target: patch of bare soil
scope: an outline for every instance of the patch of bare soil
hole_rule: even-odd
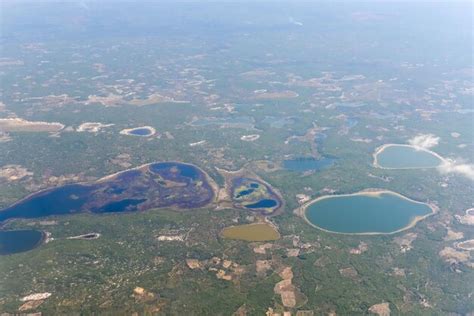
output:
[[[368,246],[367,243],[361,241],[357,248],[353,248],[349,250],[350,254],[357,254],[357,255],[367,251],[368,250]]]
[[[0,121],[0,131],[5,132],[57,132],[65,127],[62,123],[54,122],[30,121],[19,118],[2,118]]]
[[[453,231],[450,227],[447,227],[447,233],[445,237],[444,238],[445,241],[449,241],[458,240],[464,238],[464,236],[463,232],[457,232]]]
[[[270,243],[267,243],[263,244],[253,248],[253,251],[258,254],[266,254],[266,250],[268,249],[272,249],[274,246],[274,245]]]
[[[451,264],[456,264],[468,262],[470,258],[470,255],[468,251],[460,251],[450,247],[444,247],[439,253],[440,256],[447,262]]]
[[[345,268],[339,269],[339,272],[342,276],[347,277],[352,279],[356,279],[358,277],[358,273],[356,269],[352,267],[349,267]]]
[[[280,99],[295,98],[299,96],[296,92],[288,90],[283,91],[272,92],[264,91],[258,91],[254,92],[255,98],[261,100],[267,99],[270,100]]]
[[[237,263],[230,260],[223,259],[218,257],[213,257],[212,259],[199,261],[198,259],[186,259],[186,263],[189,268],[193,270],[198,269],[206,269],[210,272],[215,273],[216,277],[223,280],[228,281],[234,280],[239,277],[245,272],[245,268],[241,266]]]
[[[145,98],[139,98],[125,99],[123,95],[113,93],[109,93],[107,96],[89,95],[87,101],[86,99],[85,104],[100,104],[106,107],[112,107],[126,105],[139,106],[137,107],[163,103],[189,103],[189,101],[180,101],[176,100],[172,97],[164,96],[158,93],[153,93],[149,95]]]
[[[139,302],[149,302],[153,301],[157,299],[157,295],[149,291],[148,291],[141,287],[135,287],[132,295],[138,303]]]
[[[458,221],[462,224],[467,225],[474,225],[474,208],[472,208],[467,210],[466,209],[465,215],[462,216],[458,215],[455,216]]]
[[[131,160],[132,158],[130,154],[126,153],[121,153],[114,158],[110,159],[110,163],[117,165],[124,168],[130,168],[132,165]]]
[[[107,127],[110,127],[114,125],[115,124],[105,124],[98,122],[84,122],[86,123],[82,123],[76,130],[76,131],[81,132],[87,132],[96,133]]]
[[[385,302],[386,303],[381,303],[373,305],[369,308],[369,312],[375,314],[379,316],[389,316],[391,311],[390,310],[389,303]]]
[[[272,260],[257,260],[256,263],[256,269],[257,275],[261,276],[266,274],[266,272],[272,268],[271,261]]]
[[[296,305],[301,305],[305,303],[307,299],[300,291],[296,286],[292,284],[293,272],[291,267],[285,267],[279,271],[279,275],[283,280],[277,283],[274,288],[274,294],[280,295],[283,306],[291,308],[298,306]]]
[[[234,316],[246,316],[247,314],[247,308],[245,304],[241,306],[231,315]]]
[[[399,237],[394,238],[394,242],[398,244],[400,247],[401,252],[404,253],[412,249],[412,245],[413,241],[417,238],[417,234],[415,233],[408,233],[404,235]]]
[[[19,165],[6,165],[0,168],[0,179],[4,179],[9,182],[17,181],[22,179],[33,175],[33,172],[27,171],[29,170]]]
[[[34,300],[32,301],[28,301],[20,306],[18,310],[19,311],[21,312],[26,311],[33,309],[35,309],[40,306],[40,305],[44,303],[44,300]]]

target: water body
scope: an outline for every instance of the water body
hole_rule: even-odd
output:
[[[263,199],[255,203],[247,204],[243,205],[247,208],[252,209],[266,208],[270,208],[274,207],[278,205],[278,202],[272,199]]]
[[[151,172],[158,173],[162,173],[167,171],[173,173],[182,177],[192,179],[190,180],[195,180],[199,179],[202,174],[196,167],[192,165],[172,162],[163,162],[161,163],[151,164],[149,168]]]
[[[75,184],[74,184],[61,187],[40,192],[28,198],[17,203],[10,207],[0,211],[0,222],[12,218],[36,218],[44,216],[53,215],[72,214],[80,211],[87,201],[95,186],[90,186]]]
[[[138,209],[138,205],[146,201],[146,199],[123,199],[123,200],[111,202],[111,203],[106,204],[102,207],[93,209],[92,211],[96,213],[105,213],[116,212],[135,211]]]
[[[395,169],[427,168],[433,168],[438,166],[442,163],[441,159],[429,151],[411,146],[407,145],[400,145],[395,144],[391,145],[388,145],[376,154],[376,162],[378,166],[382,168]]]
[[[41,244],[44,236],[42,232],[35,230],[12,230],[10,231],[0,231],[0,255],[5,255],[17,253],[27,251],[33,249]]]
[[[433,212],[430,206],[424,203],[412,201],[389,191],[376,194],[367,194],[363,193],[348,195],[330,196],[322,198],[309,205],[305,212],[305,216],[310,223],[318,227],[328,231],[342,233],[392,233],[407,227],[417,218],[425,216]]]
[[[265,223],[258,223],[256,224],[250,224],[235,226],[227,227],[222,230],[221,234],[224,238],[240,240],[249,241],[268,241],[280,239],[280,235],[276,229],[270,225]]]
[[[148,136],[152,134],[153,132],[153,131],[147,128],[137,128],[130,131],[129,132],[130,135],[141,136]]]
[[[291,159],[283,161],[283,167],[288,170],[299,172],[312,171],[312,170],[319,171],[325,169],[334,165],[336,158],[324,156],[323,158],[317,159],[309,157],[307,158],[301,158]]]
[[[281,203],[280,199],[268,185],[260,182],[256,179],[244,177],[240,177],[232,179],[232,188],[231,186],[233,201],[235,207],[241,208],[258,212],[271,213],[280,207]]]
[[[153,208],[174,207],[187,209],[201,207],[211,202],[215,195],[204,172],[192,165],[175,162],[163,162],[143,166],[138,169],[123,171],[113,176],[87,184],[73,184],[38,192],[26,198],[7,208],[0,211],[0,222],[14,218],[35,218],[56,215],[72,214],[82,212],[103,213],[141,211]]]

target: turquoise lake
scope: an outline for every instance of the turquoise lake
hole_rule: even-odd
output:
[[[401,145],[389,145],[377,154],[377,162],[380,167],[385,168],[397,169],[410,168],[434,168],[441,164],[442,160],[428,151],[421,149],[417,149],[409,146]]]
[[[333,196],[321,199],[308,206],[306,210],[306,217],[309,222],[318,227],[332,232],[345,233],[389,233],[397,231],[409,225],[415,217],[429,215],[433,210],[426,204],[408,200],[392,193],[384,192],[376,196],[359,194],[355,195],[347,195]]]

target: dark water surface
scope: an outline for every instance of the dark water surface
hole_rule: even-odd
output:
[[[130,131],[129,130],[129,134],[139,136],[147,136],[153,133],[152,132],[149,128],[137,128]]]
[[[278,202],[272,199],[263,199],[255,203],[245,205],[246,208],[254,209],[263,208],[268,208],[272,207],[277,206]]]
[[[0,231],[0,255],[5,255],[17,253],[27,251],[33,249],[41,244],[44,236],[42,232],[35,230],[13,230],[11,231]]]
[[[28,197],[5,209],[0,211],[0,222],[14,218],[35,218],[53,215],[71,214],[81,212],[102,213],[136,211],[162,207],[195,208],[201,207],[212,201],[214,194],[205,174],[195,166],[176,162],[156,163],[136,169],[124,171],[104,180],[100,180],[89,184],[72,184],[39,192]]]

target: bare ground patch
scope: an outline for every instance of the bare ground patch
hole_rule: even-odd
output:
[[[61,130],[65,127],[63,124],[56,122],[29,121],[24,119],[18,118],[4,118],[0,120],[0,131],[7,132],[57,132]]]

